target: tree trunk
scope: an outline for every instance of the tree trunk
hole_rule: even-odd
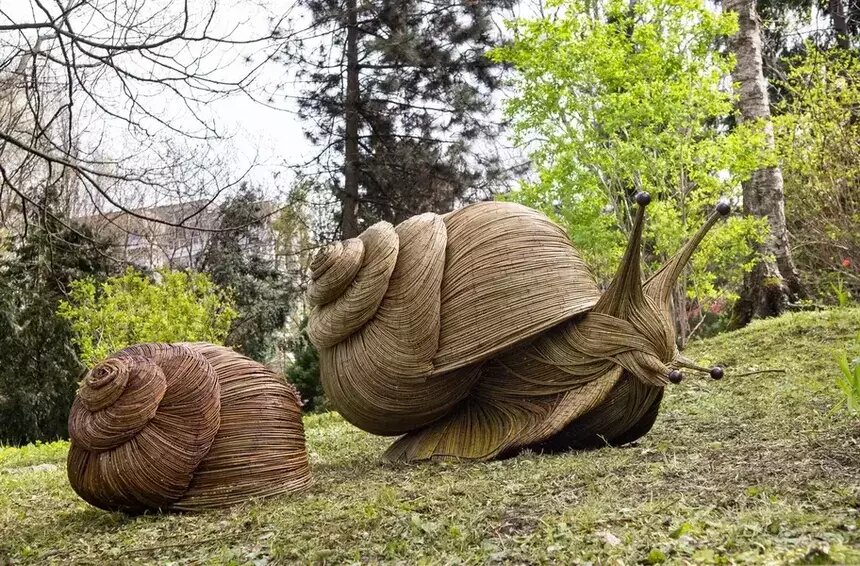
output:
[[[768,219],[770,232],[759,250],[765,257],[745,278],[740,300],[735,304],[732,327],[745,326],[753,317],[767,317],[781,314],[791,299],[804,294],[789,248],[784,209],[783,177],[779,166],[758,169],[743,187],[743,209],[745,214]],[[725,10],[738,13],[739,31],[732,39],[732,48],[736,56],[736,66],[731,75],[739,90],[738,106],[743,120],[762,120],[765,130],[766,142],[772,150],[775,146],[766,81],[763,74],[761,33],[754,0],[725,0]]]
[[[352,238],[359,234],[358,221],[358,210],[359,199],[357,170],[359,162],[358,141],[359,119],[358,113],[359,95],[359,73],[357,41],[358,37],[356,0],[347,0],[346,5],[347,26],[346,47],[347,67],[345,105],[344,187],[341,198],[342,202],[342,211],[340,229],[342,239]]]
[[[832,19],[838,47],[846,50],[850,49],[850,42],[847,21],[844,7],[843,0],[829,0],[828,5],[828,10]]]

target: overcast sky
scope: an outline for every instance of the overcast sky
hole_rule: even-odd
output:
[[[223,155],[232,165],[236,174],[245,171],[249,162],[254,161],[261,163],[251,174],[251,178],[260,181],[263,186],[271,186],[273,173],[280,172],[278,183],[286,186],[289,175],[288,166],[300,162],[312,149],[302,134],[302,126],[295,113],[296,107],[288,95],[296,93],[297,88],[289,80],[285,81],[287,70],[283,64],[272,61],[262,67],[255,83],[260,89],[273,84],[285,84],[283,88],[270,107],[259,103],[240,93],[209,103],[202,113],[219,125],[219,131],[230,134],[228,142],[213,144],[212,151]],[[223,35],[231,31],[231,39],[264,36],[270,28],[270,19],[289,13],[295,26],[302,25],[301,14],[294,8],[295,0],[241,0],[237,2],[216,1],[218,7],[209,35]],[[98,141],[107,153],[121,154],[124,148],[135,148],[125,125],[91,106],[87,111],[86,99],[76,103],[76,128]],[[222,67],[217,77],[228,81],[238,79],[247,73],[250,66],[244,59],[249,55],[253,65],[264,59],[260,45],[248,46],[219,45],[205,57],[209,67]],[[0,0],[0,24],[44,22],[46,18],[34,0]],[[186,125],[192,131],[196,124],[179,99],[165,96],[163,101],[156,97],[145,98],[147,106],[157,114],[175,119],[180,128]],[[176,0],[148,0],[131,4],[154,12],[153,22],[158,23],[158,18],[170,20],[171,11],[181,10],[182,3]],[[93,10],[84,5],[73,12],[80,18],[72,24],[78,33],[99,33],[103,26],[96,17],[88,20],[83,16],[93,14]],[[195,0],[189,3],[192,11],[192,34],[195,25],[202,26],[205,9],[217,0]],[[0,32],[0,53],[21,45],[21,37],[18,31]],[[109,93],[111,86],[99,83],[99,93],[107,100],[120,100],[118,82],[114,79],[116,93]],[[44,30],[27,30],[26,34],[31,46],[38,34],[45,34]],[[190,44],[185,55],[192,56],[195,50],[206,48],[201,44]],[[42,3],[53,14],[60,13],[56,3]],[[121,11],[126,3],[119,0],[115,6]],[[99,7],[110,9],[114,7],[103,1]],[[265,100],[266,96],[258,89],[257,94]],[[143,76],[148,70],[141,66]]]
[[[266,189],[287,189],[292,175],[288,167],[301,163],[313,154],[314,149],[303,135],[303,125],[296,115],[296,106],[290,96],[299,94],[300,89],[289,77],[287,67],[280,63],[270,62],[261,68],[256,83],[261,89],[268,85],[283,84],[282,88],[271,101],[270,106],[256,102],[240,93],[211,103],[206,112],[220,124],[222,130],[231,133],[230,139],[215,150],[224,152],[238,175],[252,161],[259,163],[249,177]],[[290,13],[294,29],[307,23],[307,16],[295,8],[295,0],[255,0],[243,0],[239,2],[220,2],[215,23],[216,30],[224,31],[237,26],[236,35],[242,37],[264,34],[269,26],[269,17]],[[250,55],[255,63],[263,58],[252,49],[225,45],[209,55],[213,64],[218,61],[224,62],[223,77],[238,77],[247,72],[248,65],[244,61],[244,55]],[[33,16],[35,2],[31,0],[0,0],[0,10],[12,19],[20,21],[38,21],[39,15]],[[146,6],[182,6],[174,0],[146,0]],[[533,4],[527,0],[519,9],[520,15],[536,15]],[[191,6],[205,6],[210,0],[195,0]],[[175,104],[167,112],[182,112]],[[265,100],[269,97],[260,90],[259,97]],[[504,94],[498,93],[500,105]]]

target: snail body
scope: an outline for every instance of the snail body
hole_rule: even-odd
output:
[[[85,501],[103,509],[136,512],[152,509],[195,511],[240,503],[251,497],[263,497],[301,489],[311,482],[297,391],[267,368],[227,348],[201,343],[177,344],[141,344],[119,351],[92,369],[84,379],[70,412],[69,423],[71,442],[68,458],[68,477],[73,488]]]
[[[513,203],[481,202],[444,215],[422,214],[393,227],[382,221],[355,238],[328,247],[315,258],[307,297],[313,307],[308,328],[310,339],[319,350],[322,385],[334,407],[351,423],[377,435],[403,435],[386,451],[386,459],[412,461],[436,458],[491,459],[529,448],[561,450],[628,442],[646,433],[655,420],[664,389],[680,366],[704,370],[677,352],[670,308],[671,289],[698,243],[725,210],[714,213],[703,228],[643,286],[640,279],[639,250],[647,196],[640,193],[633,233],[619,271],[609,288],[602,294],[589,269],[563,230],[539,212]]]

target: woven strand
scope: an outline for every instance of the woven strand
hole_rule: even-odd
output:
[[[311,312],[310,337],[320,351],[322,383],[333,405],[353,424],[378,435],[404,435],[387,450],[385,459],[411,461],[438,458],[490,459],[531,447],[546,450],[594,446],[638,438],[652,426],[671,370],[691,365],[677,356],[668,293],[696,246],[716,220],[714,216],[672,260],[643,286],[639,258],[646,197],[640,201],[628,249],[609,289],[601,295],[589,271],[563,230],[535,210],[509,203],[477,203],[440,217],[428,213],[402,223],[382,247],[366,245],[391,228],[382,222],[358,237],[367,247],[360,266],[339,267],[345,248],[336,244],[318,256],[313,273],[354,272],[354,281],[342,287],[340,296]],[[381,261],[395,257],[391,272],[380,268]],[[380,287],[368,289],[370,279]]]
[[[70,412],[69,425],[72,440],[68,460],[68,475],[73,489],[88,502],[103,509],[137,512],[150,509],[197,510],[236,504],[253,497],[262,497],[304,488],[311,482],[300,412],[300,401],[294,389],[265,367],[228,349],[207,344],[142,344],[122,350],[95,367],[85,379]]]

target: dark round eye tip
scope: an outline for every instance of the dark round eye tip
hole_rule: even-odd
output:
[[[668,378],[671,383],[676,384],[680,383],[683,378],[683,374],[679,370],[675,369],[668,374]]]
[[[649,193],[644,191],[639,191],[641,192],[636,193],[635,198],[636,203],[641,206],[647,206],[651,202],[651,198]]]
[[[727,201],[723,200],[717,203],[716,208],[717,212],[721,215],[724,216],[728,215],[731,211],[731,205]]]
[[[724,370],[721,366],[716,366],[711,368],[709,372],[711,378],[715,380],[719,380],[723,378],[725,374]]]

